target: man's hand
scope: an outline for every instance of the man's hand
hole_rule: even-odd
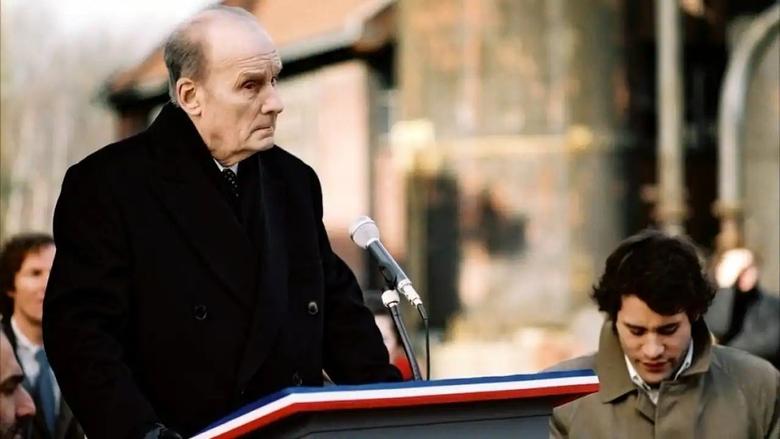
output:
[[[167,428],[161,424],[157,424],[154,428],[145,435],[143,439],[183,439],[182,436],[173,430]]]
[[[729,288],[736,286],[740,292],[750,291],[755,285],[758,279],[758,272],[753,254],[749,250],[742,248],[727,250],[722,256],[714,274],[719,288]]]

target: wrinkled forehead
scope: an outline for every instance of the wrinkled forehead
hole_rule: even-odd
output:
[[[227,74],[231,76],[241,76],[245,74],[263,75],[270,77],[278,76],[282,68],[282,63],[278,53],[275,52],[259,53],[243,56],[228,56],[216,58],[209,62],[207,70],[212,74]]]
[[[240,63],[244,61],[248,62],[252,62],[263,66],[274,74],[278,74],[282,67],[282,63],[281,58],[277,50],[273,49],[272,51],[259,53],[252,56],[247,57],[243,59],[236,59]]]

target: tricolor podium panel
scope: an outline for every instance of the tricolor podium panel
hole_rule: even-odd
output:
[[[195,439],[250,437],[277,438],[410,438],[548,437],[548,419],[554,407],[598,390],[598,379],[590,369],[536,374],[367,385],[288,388],[260,400],[215,423],[197,435]]]

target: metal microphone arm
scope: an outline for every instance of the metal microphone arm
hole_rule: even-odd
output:
[[[401,299],[396,290],[387,290],[381,295],[384,306],[389,310],[395,325],[398,330],[405,353],[412,369],[413,377],[417,382],[422,380],[421,372],[409,339],[408,333],[399,311],[398,306]]]

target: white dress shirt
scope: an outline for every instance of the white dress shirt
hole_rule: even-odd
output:
[[[220,164],[215,158],[214,161],[218,167],[220,174],[223,170],[228,169],[232,170],[236,175],[237,177],[238,169],[238,163],[235,164],[229,167],[225,167]]]
[[[660,387],[652,387],[646,383],[634,368],[628,356],[624,355],[629,374],[632,381],[638,387],[646,392],[653,404],[657,404]],[[673,380],[676,380],[680,375],[683,372],[690,367],[692,363],[693,347],[693,340],[691,340],[686,355],[685,359],[682,364],[674,375]]]

